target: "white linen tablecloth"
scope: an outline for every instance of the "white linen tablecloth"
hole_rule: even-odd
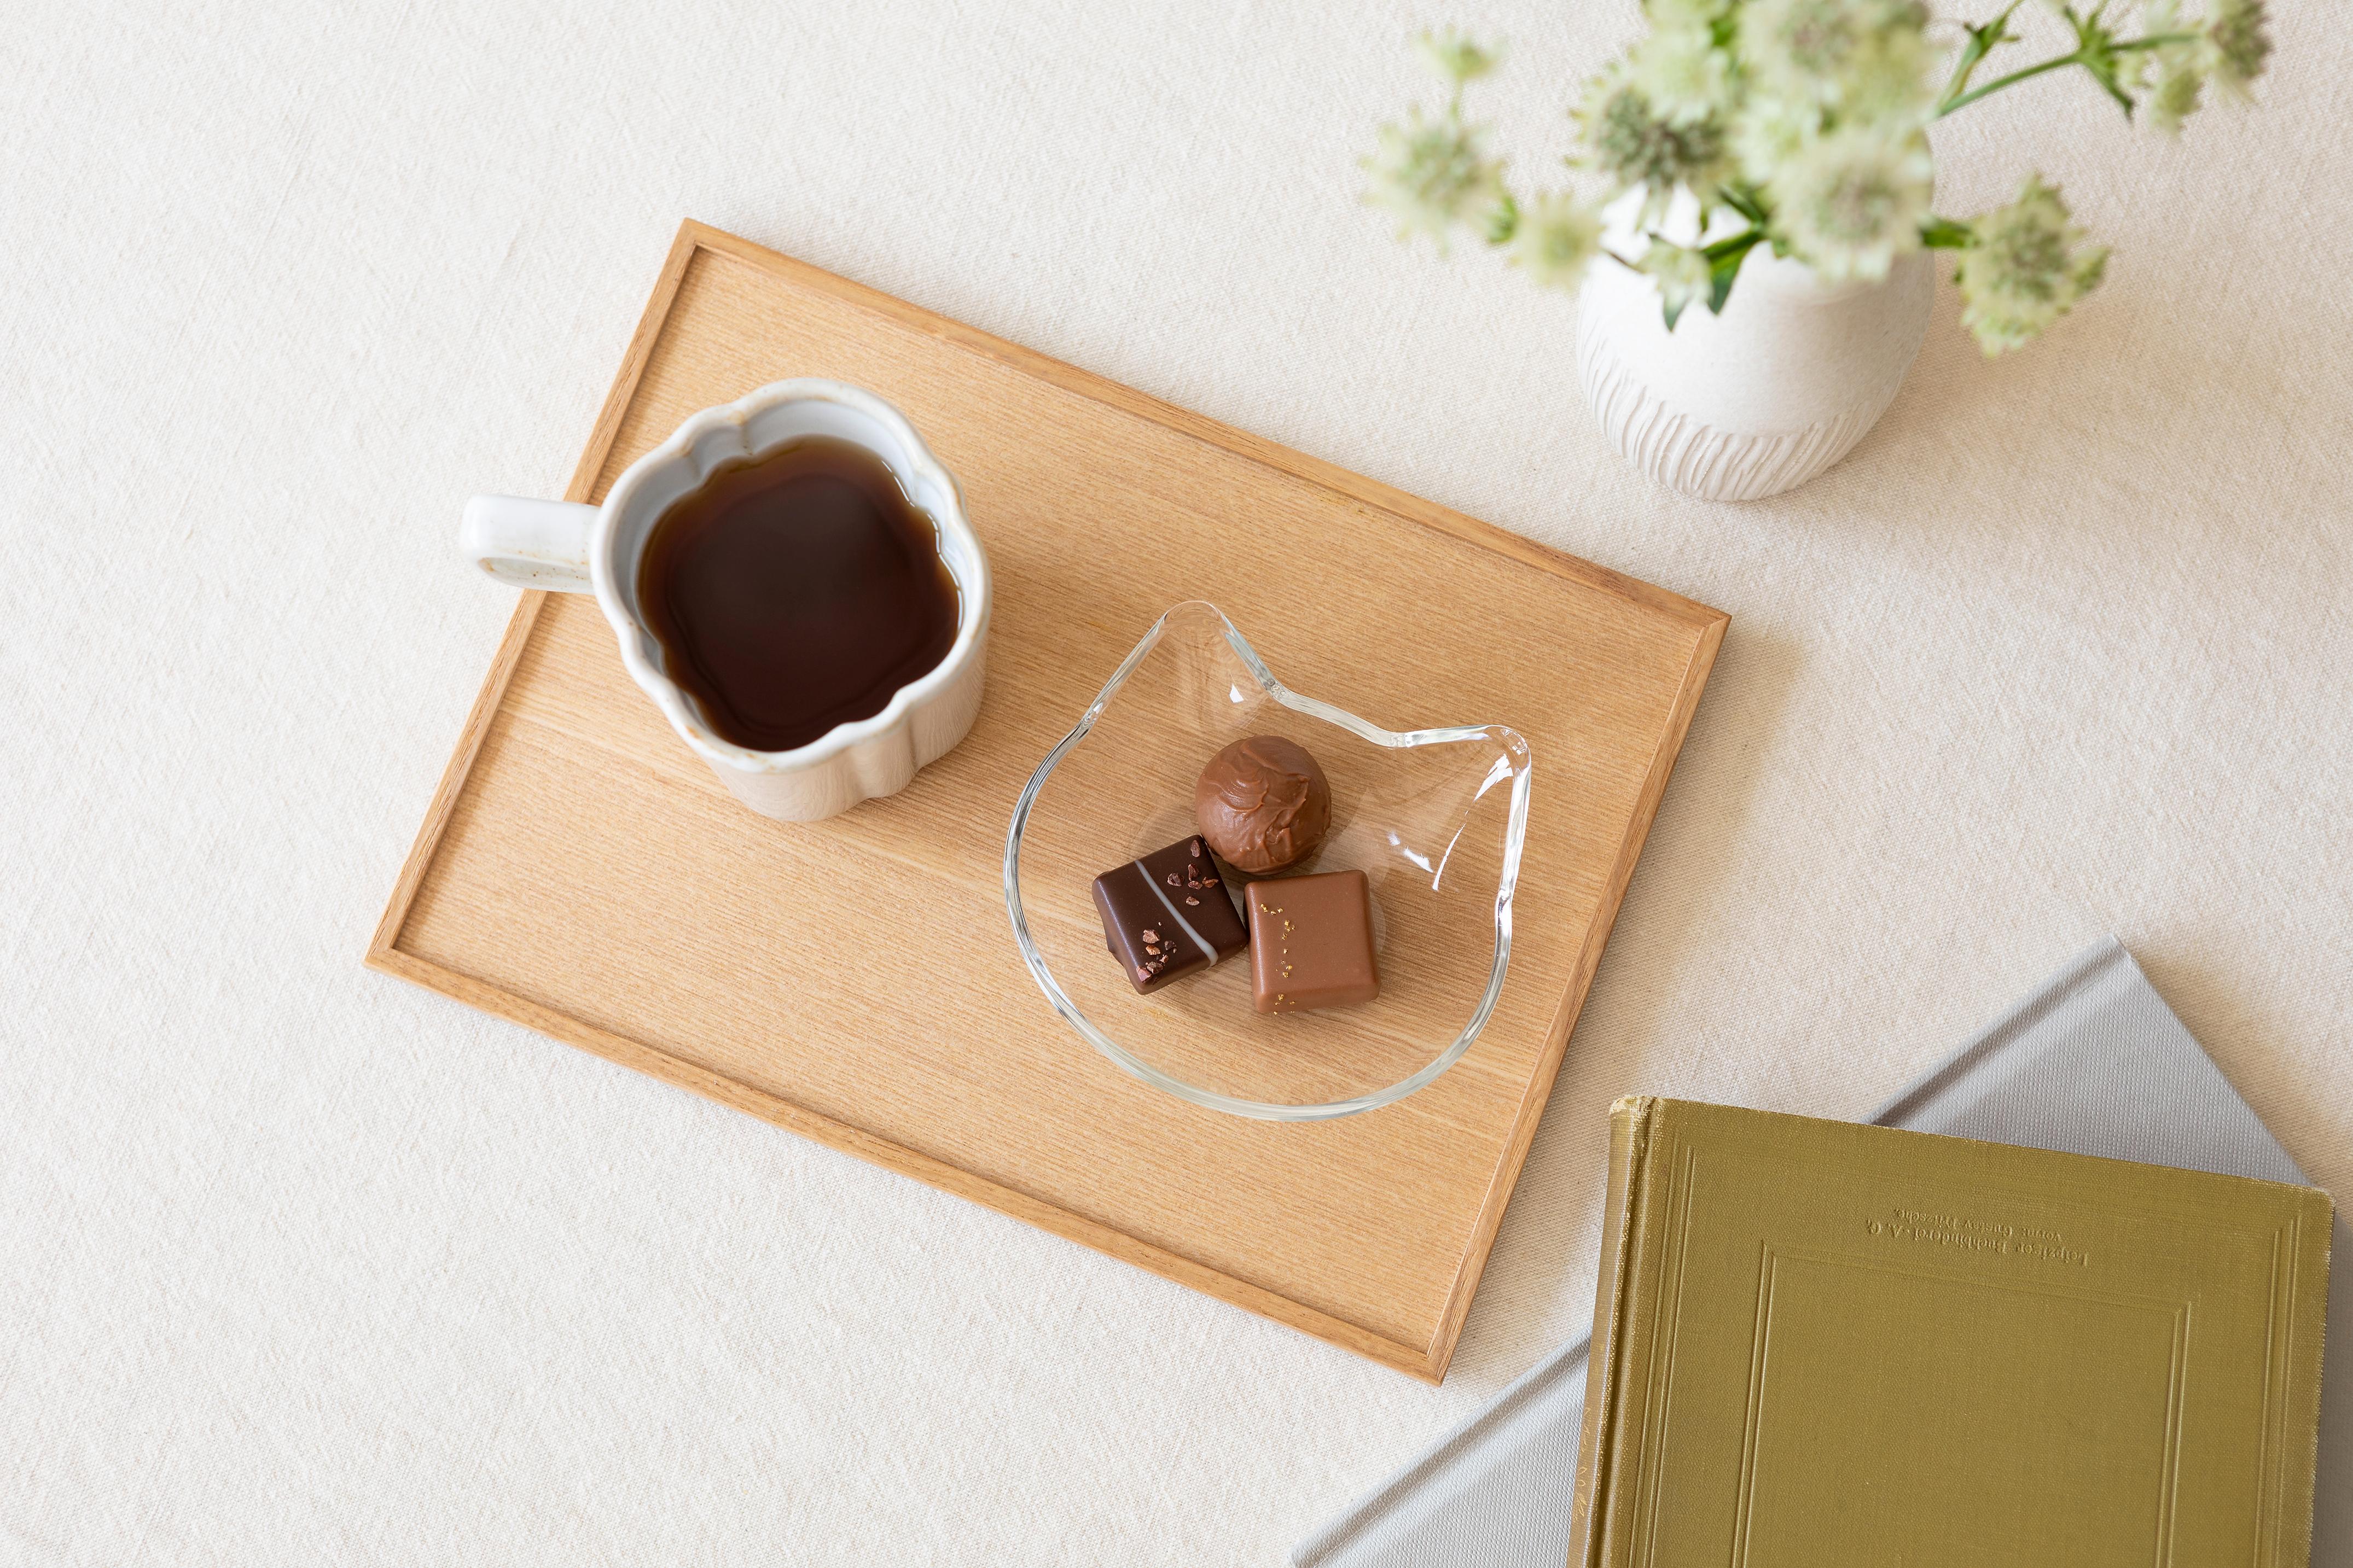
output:
[[[1354,198],[1375,123],[1437,93],[1403,47],[1414,26],[1455,19],[1511,37],[1513,61],[1482,103],[1535,182],[1565,147],[1568,85],[1632,30],[1633,5],[856,5],[170,4],[16,6],[0,58],[0,1563],[1278,1563],[1287,1544],[1587,1322],[1607,1102],[1633,1089],[1852,1117],[2094,935],[2115,930],[2300,1164],[2353,1197],[2353,549],[2342,470],[2353,442],[2353,288],[2347,283],[2353,48],[2318,5],[2284,5],[2260,107],[2203,113],[2179,144],[2131,131],[2085,81],[2046,78],[1939,131],[1940,205],[1964,212],[2006,199],[2031,161],[2116,249],[2105,288],[2039,346],[1989,363],[1958,332],[1950,287],[1905,391],[1852,458],[1805,490],[1746,508],[1684,502],[1631,473],[1593,432],[1574,383],[1572,309],[1478,254],[1409,255]],[[1438,1389],[360,967],[359,957],[514,598],[453,557],[458,508],[473,489],[555,493],[569,473],[679,218],[693,215],[1083,366],[1731,611],[1733,625],[1444,1386]]]

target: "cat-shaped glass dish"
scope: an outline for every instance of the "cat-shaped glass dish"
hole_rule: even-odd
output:
[[[1484,1026],[1502,990],[1510,954],[1513,897],[1529,811],[1532,752],[1521,735],[1495,724],[1392,732],[1282,685],[1216,606],[1198,600],[1175,605],[1145,634],[1072,729],[1044,758],[1020,795],[1010,821],[1003,868],[1006,901],[1021,954],[1050,1005],[1096,1049],[1135,1077],[1198,1105],[1247,1117],[1288,1121],[1326,1120],[1393,1103],[1426,1085],[1461,1058]],[[1369,880],[1381,992],[1356,1008],[1268,1015],[1254,1012],[1248,952],[1139,995],[1110,952],[1091,891],[1095,876],[1194,834],[1194,784],[1205,762],[1232,742],[1264,733],[1288,736],[1315,757],[1331,785],[1332,825],[1320,851],[1284,875],[1359,868]],[[1248,877],[1219,866],[1238,907]]]

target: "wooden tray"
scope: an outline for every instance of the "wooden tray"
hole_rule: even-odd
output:
[[[811,827],[768,823],[737,805],[627,678],[597,605],[583,596],[525,595],[506,634],[366,955],[369,963],[1433,1381],[1442,1376],[1577,1011],[1726,623],[1725,616],[1165,404],[699,224],[683,225],[567,493],[587,502],[690,413],[789,375],[831,376],[872,388],[904,411],[959,480],[995,567],[997,598],[986,705],[969,739],[899,795]],[[1456,1068],[1398,1106],[1321,1124],[1273,1124],[1203,1111],[1124,1076],[1053,1016],[1017,956],[999,890],[1003,834],[1018,789],[1145,628],[1171,603],[1202,596],[1222,606],[1288,681],[1394,730],[1470,719],[1511,723],[1533,742],[1534,793],[1509,978],[1490,1026]]]

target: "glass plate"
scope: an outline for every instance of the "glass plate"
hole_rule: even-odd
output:
[[[1145,634],[1069,733],[1045,756],[1018,800],[1008,831],[1002,875],[1009,916],[1024,960],[1052,1006],[1096,1049],[1136,1077],[1201,1106],[1259,1119],[1305,1121],[1345,1115],[1392,1103],[1429,1083],[1460,1058],[1485,1025],[1502,988],[1510,952],[1512,901],[1528,813],[1532,753],[1521,735],[1496,725],[1392,732],[1283,687],[1216,606],[1198,600],[1175,605]],[[1254,1012],[1248,952],[1139,996],[1111,953],[1091,893],[1095,876],[1193,834],[1193,784],[1206,761],[1233,741],[1267,733],[1286,735],[1315,756],[1332,786],[1332,830],[1320,852],[1293,872],[1363,869],[1371,888],[1381,994],[1358,1008],[1266,1016]],[[1237,900],[1248,877],[1220,867]]]

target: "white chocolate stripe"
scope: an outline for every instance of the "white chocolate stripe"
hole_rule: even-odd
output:
[[[1176,924],[1200,950],[1213,966],[1218,961],[1218,952],[1183,916],[1163,890],[1141,860],[1137,859],[1131,864]]]

